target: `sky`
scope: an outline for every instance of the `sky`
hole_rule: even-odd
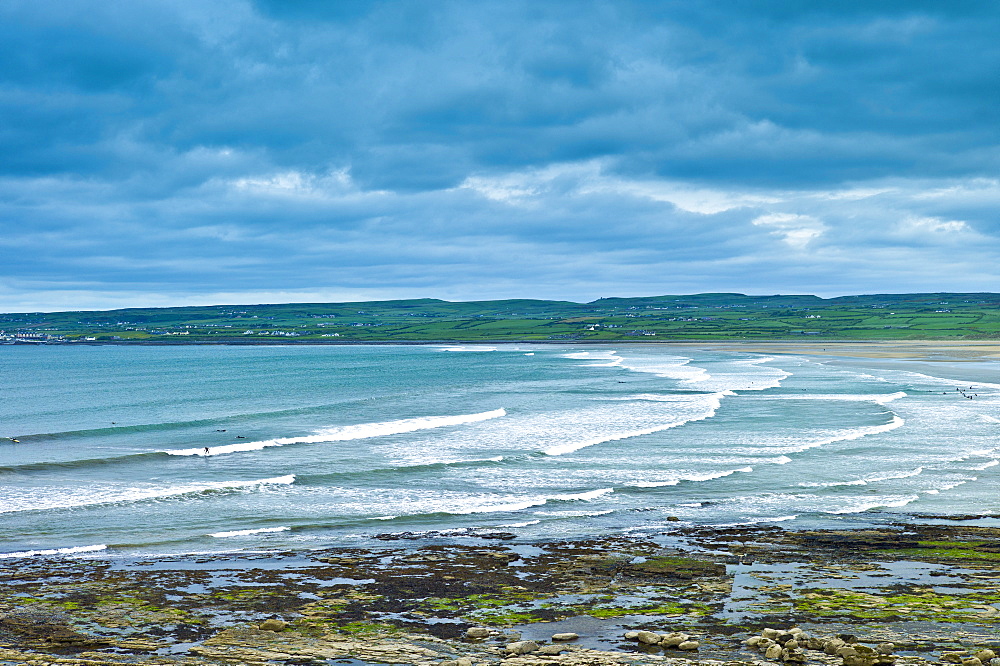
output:
[[[1,0],[0,19],[0,311],[17,312],[206,304],[346,301],[433,297],[451,300],[546,298],[585,302],[601,297],[722,292],[836,295],[938,291],[1000,291],[1000,4],[994,2],[769,0],[665,1],[231,0]]]

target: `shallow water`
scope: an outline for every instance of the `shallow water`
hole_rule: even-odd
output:
[[[0,441],[0,557],[59,554],[150,554],[267,551],[372,543],[375,536],[403,533],[469,539],[482,532],[506,532],[531,539],[650,532],[685,524],[720,525],[776,522],[789,527],[841,527],[903,519],[912,514],[954,515],[1000,513],[1000,445],[1000,384],[988,382],[993,365],[777,356],[658,346],[594,347],[509,345],[505,346],[83,347],[7,347],[0,349],[0,432],[21,442]]]

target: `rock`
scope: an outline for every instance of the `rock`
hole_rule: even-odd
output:
[[[856,643],[858,640],[856,636],[852,634],[838,634],[838,638],[844,641],[845,643],[850,644]]]
[[[279,632],[284,630],[288,626],[287,622],[277,619],[271,618],[273,619],[268,619],[258,625],[260,630]]]
[[[808,638],[806,645],[809,649],[814,650],[822,651],[826,642],[825,639],[818,637],[813,636]]]
[[[879,644],[876,649],[877,653],[884,655],[888,655],[892,654],[895,648],[894,644],[890,642],[885,642]]]
[[[962,659],[968,655],[968,651],[961,651],[943,652],[939,660],[946,663],[951,663],[958,664],[962,663]]]
[[[538,648],[538,653],[542,655],[553,656],[558,655],[565,651],[566,648],[558,645],[543,645]]]
[[[777,638],[781,633],[781,632],[776,629],[770,628],[765,628],[761,631],[761,635],[766,638],[773,640]]]
[[[552,635],[552,640],[557,641],[569,641],[578,639],[579,637],[578,633],[568,632],[563,633],[557,633]]]
[[[653,632],[647,631],[639,631],[637,634],[637,640],[641,643],[650,645],[654,645],[659,643],[661,639],[661,636]]]
[[[492,632],[489,628],[483,627],[469,627],[465,633],[466,637],[471,638],[477,639],[486,638],[490,636]]]
[[[997,654],[993,650],[989,649],[985,649],[975,653],[974,656],[978,658],[986,665],[991,659],[997,658]]]
[[[539,648],[538,644],[534,641],[528,640],[523,641],[519,641],[507,644],[505,648],[508,653],[517,655],[530,653],[538,650]]]
[[[457,661],[455,660],[444,660],[440,662],[439,661],[438,666],[457,666]]]
[[[961,662],[962,666],[983,666],[983,662],[979,658],[974,656],[973,656],[963,658]]]
[[[872,657],[876,655],[877,653],[875,649],[865,645],[857,644],[850,646],[855,650],[857,654],[861,656]]]
[[[842,639],[838,638],[834,638],[825,642],[823,649],[824,652],[829,655],[836,655],[838,650],[846,644]]]
[[[781,657],[782,661],[789,663],[805,663],[807,660],[806,656],[800,651],[796,649],[790,649],[786,648],[782,650]]]
[[[760,637],[761,639],[756,647],[761,650],[765,650],[769,647],[776,644],[773,640],[764,637]]]
[[[629,631],[624,634],[624,638],[631,640],[635,640],[638,638],[639,632],[637,631]]]
[[[837,649],[835,655],[844,658],[853,657],[858,655],[857,650],[852,646],[844,645]]]
[[[745,640],[743,643],[749,647],[757,647],[759,643],[763,640],[763,636],[755,635]]]
[[[771,660],[777,660],[781,658],[782,654],[782,647],[777,644],[773,644],[769,646],[765,652],[765,658]]]
[[[676,516],[668,516],[666,519],[667,521],[674,522],[680,521],[680,518]]]
[[[989,666],[1000,666],[1000,657],[995,657],[989,660]]]
[[[689,641],[690,637],[688,634],[677,632],[673,632],[661,636],[660,645],[664,647],[678,647],[685,642]]]
[[[457,666],[473,666],[473,660],[467,657],[463,657],[455,660]]]
[[[799,643],[796,639],[791,639],[784,643],[784,648],[791,650],[795,650],[799,648]]]
[[[699,641],[687,640],[677,645],[677,648],[684,651],[696,651],[699,647]]]
[[[793,627],[789,629],[787,633],[792,634],[792,635],[797,637],[805,633],[800,627]]]
[[[780,644],[785,645],[789,641],[794,640],[795,636],[792,634],[786,632],[782,632],[775,640]]]

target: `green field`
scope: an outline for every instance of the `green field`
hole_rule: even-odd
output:
[[[988,340],[1000,338],[1000,294],[986,293],[964,294],[940,293],[851,296],[825,299],[814,296],[750,296],[739,294],[716,294],[602,299],[584,304],[562,301],[522,300],[452,302],[429,299],[373,302],[187,307],[78,312],[0,314],[3,341],[42,339],[89,342],[228,343],[308,342],[535,341],[582,340],[586,341],[733,340]]]

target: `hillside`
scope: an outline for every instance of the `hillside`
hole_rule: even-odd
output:
[[[588,303],[523,299],[490,301],[452,302],[433,299],[338,303],[286,304],[122,309],[105,311],[0,314],[3,341],[36,342],[49,341],[181,343],[358,342],[608,340],[783,340],[811,338],[846,340],[933,339],[995,339],[1000,337],[1000,293],[943,293],[858,295],[826,299],[809,295],[750,296],[733,292],[629,298],[604,298]]]

